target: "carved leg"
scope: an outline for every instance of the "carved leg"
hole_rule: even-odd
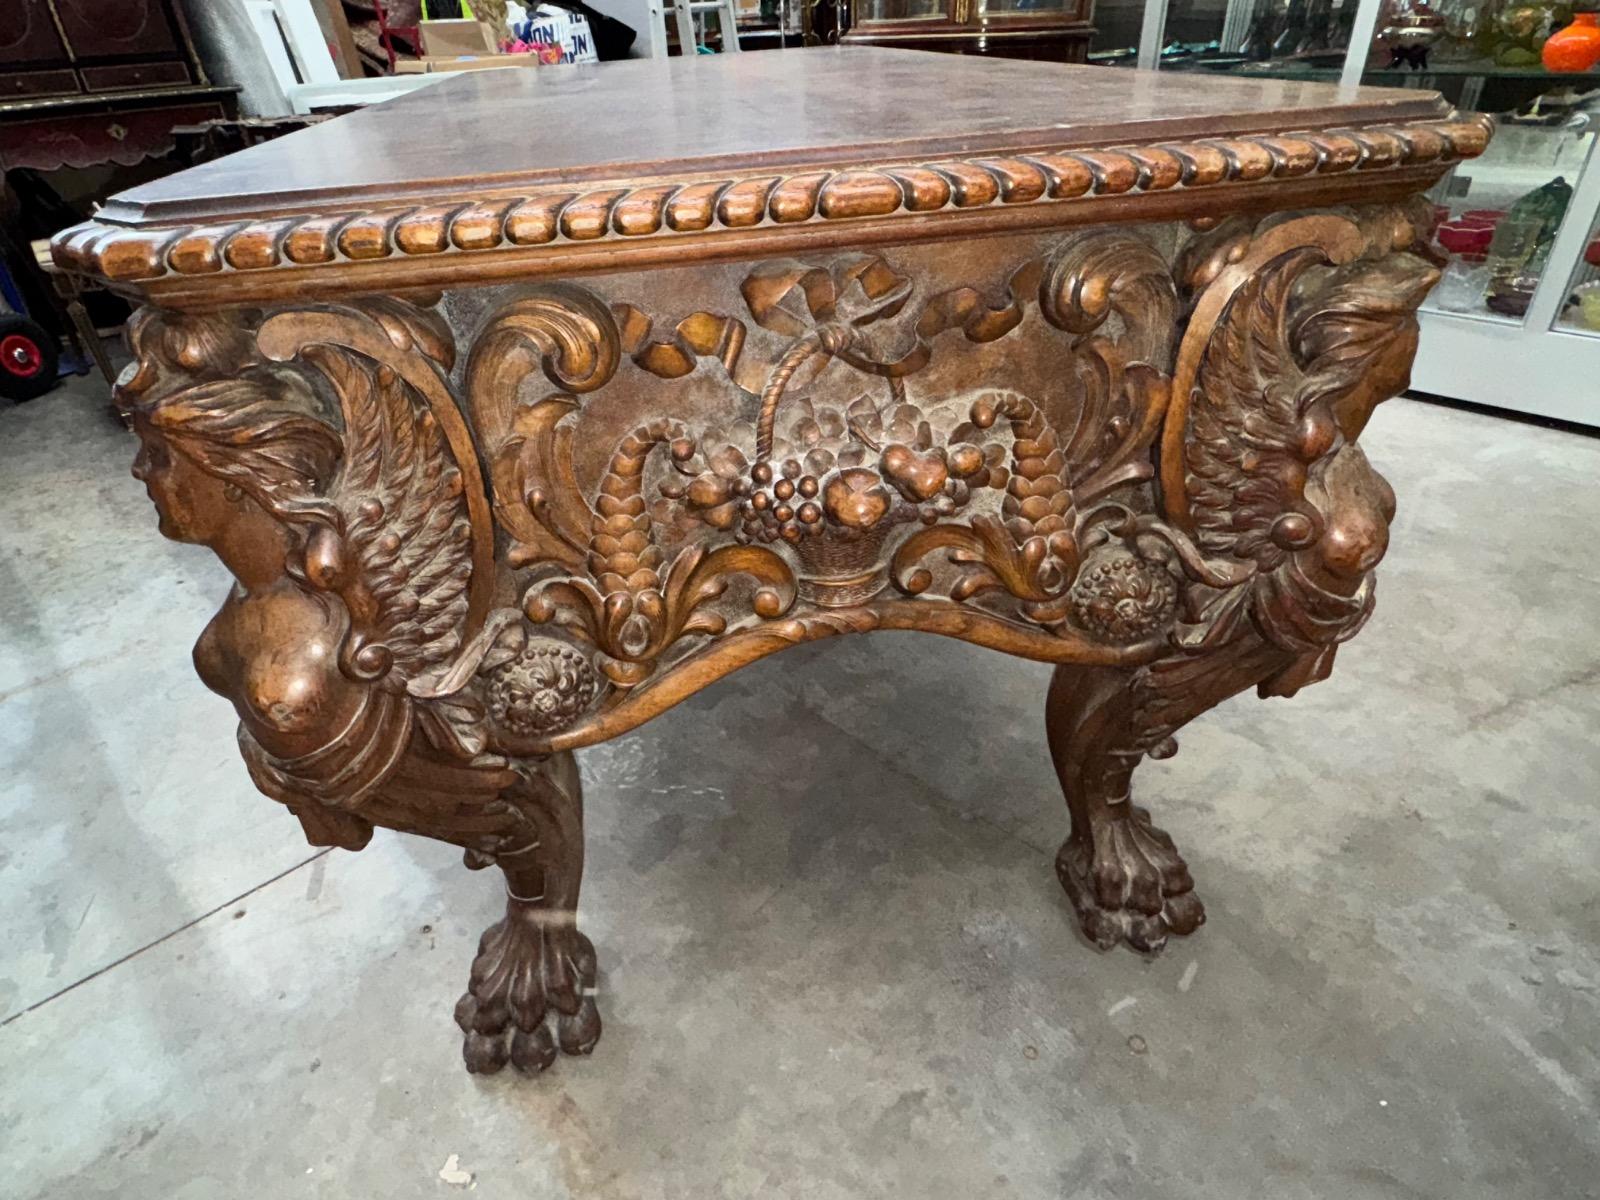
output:
[[[553,1064],[558,1049],[569,1054],[589,1054],[600,1037],[601,1024],[595,1002],[596,958],[592,943],[576,929],[576,911],[583,864],[581,784],[572,754],[565,751],[542,762],[519,765],[519,782],[501,794],[523,819],[523,833],[491,856],[468,850],[469,866],[497,862],[506,877],[507,915],[483,934],[471,969],[468,989],[456,1006],[455,1018],[465,1034],[464,1057],[469,1072],[494,1074],[508,1061],[525,1072],[536,1073]]]
[[[1137,673],[1121,670],[1060,665],[1053,674],[1045,711],[1050,749],[1071,815],[1071,832],[1055,859],[1057,874],[1080,919],[1085,934],[1103,950],[1124,941],[1137,950],[1153,954],[1164,946],[1169,931],[1188,934],[1205,921],[1187,866],[1168,835],[1151,823],[1148,813],[1130,803],[1131,772],[1146,752],[1131,729]]]
[[[463,1055],[470,1073],[495,1073],[509,1061],[524,1072],[537,1073],[553,1064],[557,1051],[588,1055],[600,1038],[601,1024],[595,1002],[596,956],[592,943],[576,929],[576,914],[583,863],[582,794],[578,770],[571,751],[544,757],[464,763],[443,758],[422,739],[414,740],[377,791],[361,801],[359,815],[287,792],[259,751],[244,738],[246,761],[260,787],[292,808],[312,843],[361,850],[377,825],[462,846],[470,869],[500,866],[507,896],[505,917],[482,934],[466,992],[456,1004],[455,1019],[465,1035]]]
[[[1241,644],[1201,656],[1169,658],[1136,670],[1058,666],[1053,675],[1045,712],[1050,749],[1071,815],[1071,834],[1057,853],[1056,874],[1075,907],[1085,934],[1103,950],[1123,942],[1144,953],[1160,952],[1170,934],[1188,935],[1204,922],[1205,914],[1186,864],[1169,835],[1153,824],[1147,811],[1132,804],[1130,788],[1132,772],[1145,755],[1163,759],[1177,750],[1170,734],[1202,712],[1281,668],[1288,655],[1249,637]]]

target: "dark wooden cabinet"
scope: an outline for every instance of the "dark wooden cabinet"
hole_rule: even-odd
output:
[[[114,4],[99,0],[52,0],[60,26],[74,54],[81,58],[115,55],[176,55],[180,49],[180,40],[174,27],[173,15],[164,0],[115,0]]]
[[[66,56],[56,27],[45,0],[10,0],[0,15],[0,64],[4,64],[8,71],[18,66],[58,61]]]
[[[132,87],[182,87],[206,83],[204,75],[188,41],[181,14],[170,0],[2,0],[0,12],[0,97],[88,94]]]
[[[46,170],[109,161],[129,165],[172,148],[171,126],[232,115],[235,88],[210,87],[191,43],[177,0],[0,0],[0,169],[27,167]]]
[[[1093,0],[854,0],[851,27],[841,40],[848,44],[865,44],[1017,58],[1027,58],[1071,62],[1084,62],[1094,30],[1092,23]]]

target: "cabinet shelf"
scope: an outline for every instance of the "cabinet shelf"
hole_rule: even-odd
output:
[[[1096,55],[1102,61],[1137,58],[1137,69],[1391,87],[1437,91],[1462,112],[1483,111],[1499,117],[1500,127],[1483,156],[1454,168],[1429,195],[1446,227],[1434,252],[1449,256],[1442,283],[1421,309],[1422,338],[1411,380],[1418,391],[1600,427],[1600,395],[1593,383],[1600,366],[1600,329],[1592,328],[1600,269],[1600,71],[1552,73],[1539,64],[1506,67],[1446,40],[1433,47],[1427,68],[1389,67],[1389,52],[1374,44],[1383,22],[1384,0],[1338,0],[1331,12],[1308,0],[1230,0],[1201,9],[1148,0],[1138,18],[1137,49],[1116,50],[1135,41],[1125,7],[1120,26],[1108,6],[1101,16],[1112,36]],[[1522,269],[1494,276],[1481,258],[1514,209],[1519,215],[1500,248]],[[1248,45],[1309,45],[1319,38],[1337,47],[1251,62],[1240,48]],[[1559,178],[1571,188],[1564,215],[1534,195]],[[1589,316],[1573,301],[1576,293],[1589,298]],[[1498,310],[1487,307],[1491,286]],[[1321,20],[1321,34],[1306,32]]]

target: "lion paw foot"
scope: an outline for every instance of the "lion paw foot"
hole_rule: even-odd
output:
[[[1125,804],[1119,813],[1093,826],[1092,840],[1071,838],[1061,847],[1056,860],[1057,876],[1074,906],[1086,936],[1103,950],[1123,942],[1142,953],[1157,954],[1165,945],[1169,934],[1187,935],[1205,922],[1204,908],[1193,890],[1193,881],[1170,836],[1152,824],[1146,810]]]
[[[469,987],[456,1006],[455,1019],[465,1035],[463,1053],[469,1073],[495,1074],[509,1062],[524,1073],[536,1074],[551,1066],[559,1052],[573,1055],[590,1053],[601,1035],[601,1023],[593,994],[596,975],[595,951],[588,938],[566,924],[556,925],[547,910],[519,908],[514,900],[506,918],[485,932],[471,970]]]

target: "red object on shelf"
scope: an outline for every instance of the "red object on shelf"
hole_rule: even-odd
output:
[[[1550,36],[1541,50],[1541,59],[1546,69],[1553,72],[1585,72],[1600,64],[1600,23],[1595,12],[1579,12],[1574,14],[1572,24]]]
[[[1600,238],[1596,238],[1587,245],[1583,257],[1585,262],[1590,266],[1600,267]]]
[[[1441,224],[1436,233],[1437,240],[1442,247],[1453,254],[1462,255],[1487,252],[1494,232],[1492,226],[1469,224],[1458,220]]]

